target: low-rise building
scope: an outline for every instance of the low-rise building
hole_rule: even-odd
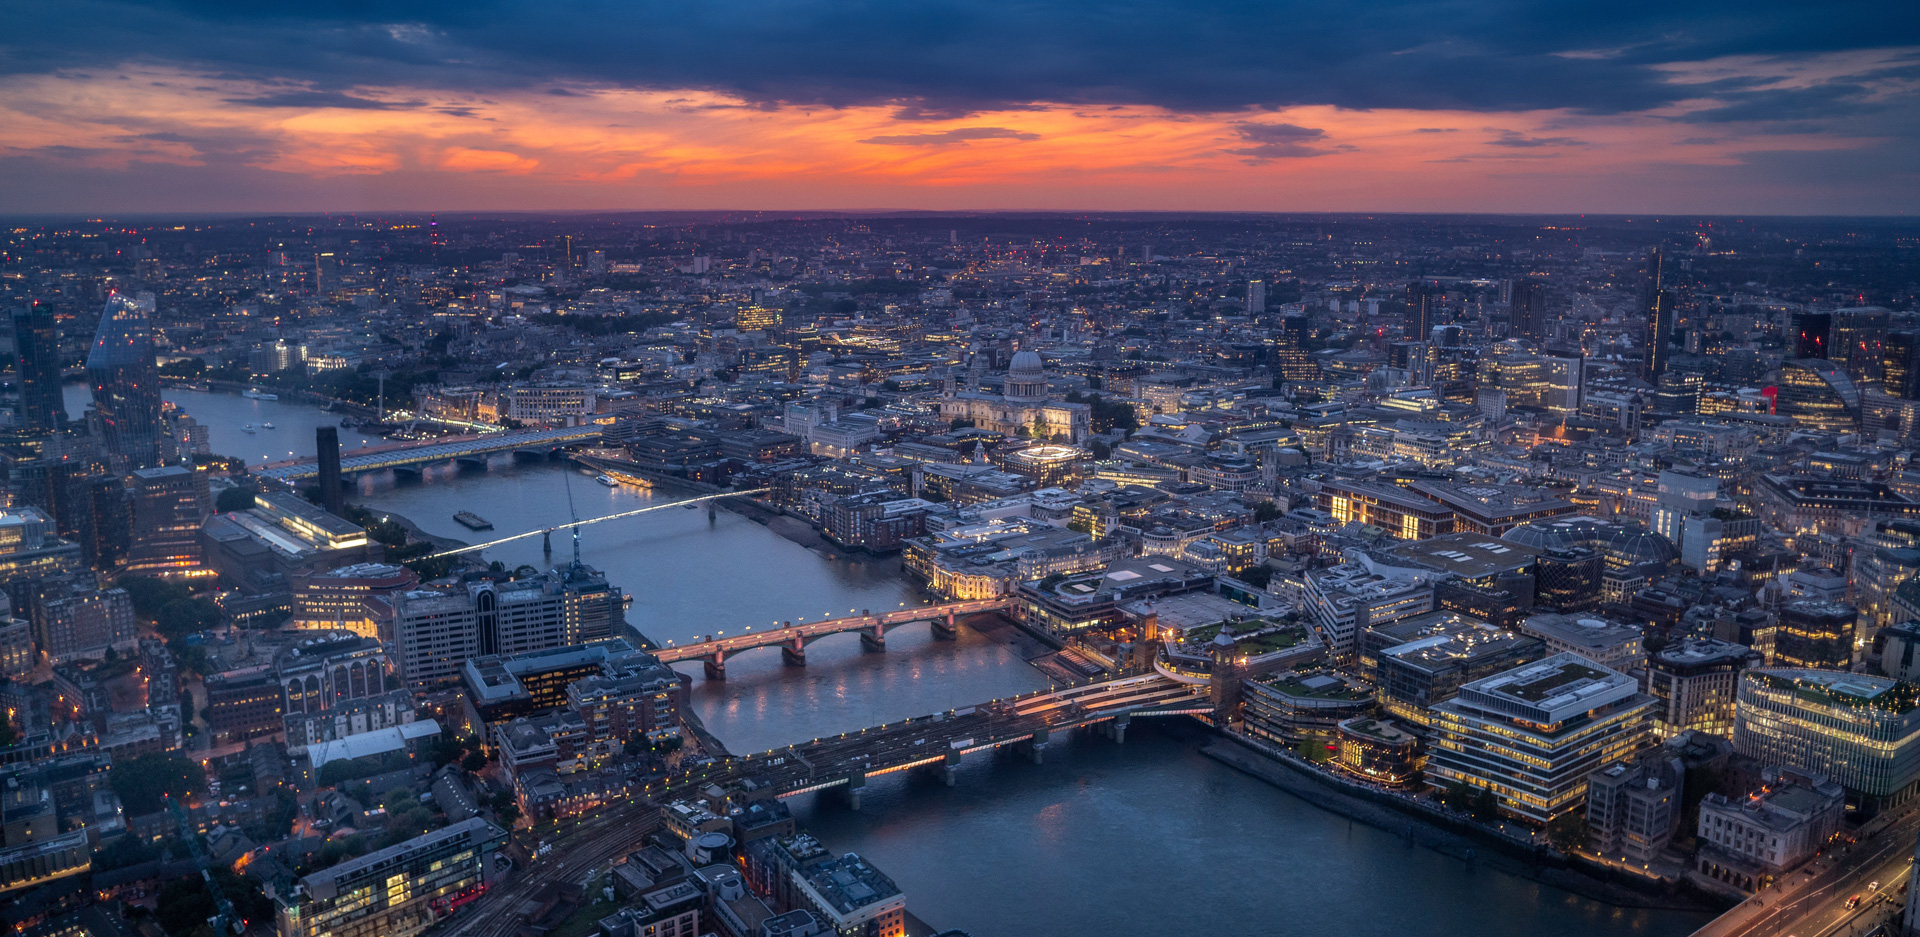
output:
[[[809,868],[804,875],[797,875],[797,884],[810,909],[827,927],[830,934],[866,937],[905,937],[905,897],[890,878],[856,854],[848,853],[838,859],[824,861]]]
[[[1363,716],[1339,722],[1337,735],[1339,751],[1334,763],[1337,768],[1357,778],[1391,787],[1407,787],[1414,783],[1424,765],[1424,751],[1419,739],[1392,720]]]
[[[1680,759],[1661,750],[1644,755],[1631,763],[1617,763],[1589,773],[1586,812],[1591,848],[1604,857],[1622,857],[1632,862],[1649,863],[1669,845],[1680,822],[1685,771]]]
[[[1718,793],[1708,793],[1700,802],[1697,835],[1703,846],[1696,857],[1697,868],[1706,875],[1748,892],[1758,890],[1812,857],[1840,830],[1847,799],[1843,786],[1820,775],[1772,767],[1763,774],[1764,787],[1748,797],[1733,799]]]
[[[1436,613],[1368,629],[1363,636],[1360,660],[1363,674],[1371,681],[1384,711],[1422,729],[1431,723],[1430,706],[1453,697],[1460,686],[1546,656],[1542,641],[1452,613]]]
[[[1310,740],[1324,741],[1332,738],[1341,722],[1369,714],[1375,705],[1372,691],[1331,671],[1292,672],[1288,671],[1246,681],[1244,685],[1244,717],[1249,734],[1286,746]]]
[[[1645,664],[1646,654],[1642,629],[1638,626],[1616,622],[1596,616],[1543,613],[1530,616],[1522,623],[1520,630],[1543,641],[1550,653],[1576,653],[1604,667],[1623,672],[1639,671]]]

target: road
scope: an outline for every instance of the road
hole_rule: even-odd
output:
[[[1914,852],[1916,833],[1920,833],[1920,805],[1910,804],[1896,809],[1892,823],[1839,855],[1817,861],[1813,876],[1781,903],[1774,903],[1780,892],[1772,888],[1759,894],[1762,912],[1738,923],[1729,923],[1735,912],[1703,927],[1694,937],[1817,937],[1847,933],[1846,925],[1870,909],[1863,899],[1863,907],[1849,911],[1844,905],[1853,894],[1872,895],[1867,886],[1874,881],[1881,882],[1881,894],[1893,893],[1906,880]],[[1803,871],[1795,871],[1791,878],[1807,879]]]

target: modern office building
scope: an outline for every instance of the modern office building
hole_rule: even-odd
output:
[[[1528,277],[1513,281],[1510,302],[1510,335],[1539,339],[1545,328],[1545,284],[1539,279]]]
[[[205,564],[200,526],[212,511],[206,473],[191,468],[177,465],[133,470],[128,477],[132,519],[130,548],[125,573],[171,579],[201,578],[212,574]]]
[[[1454,532],[1455,516],[1451,509],[1433,500],[1394,486],[1333,479],[1324,481],[1318,497],[1318,507],[1332,515],[1337,523],[1357,521],[1383,528],[1391,537],[1407,540],[1417,540]]]
[[[1455,698],[1432,706],[1434,743],[1429,748],[1427,775],[1429,784],[1443,788],[1457,783],[1492,791],[1504,813],[1542,824],[1581,805],[1590,773],[1627,757],[1651,741],[1650,716],[1654,703],[1629,676],[1597,666],[1577,654],[1563,653],[1461,686]]]
[[[408,937],[419,934],[483,892],[494,854],[505,842],[507,833],[477,816],[305,876],[276,900],[278,937]]]
[[[1430,706],[1451,698],[1463,684],[1512,669],[1546,655],[1541,641],[1458,614],[1437,613],[1368,629],[1361,639],[1359,661],[1362,674],[1373,684],[1380,705],[1388,713],[1416,727],[1426,727],[1431,722]]]
[[[1844,670],[1850,666],[1854,657],[1857,611],[1852,605],[1830,601],[1802,600],[1784,604],[1779,610],[1774,659],[1780,667]]]
[[[53,307],[30,300],[27,305],[15,309],[12,314],[13,338],[20,384],[19,423],[28,430],[40,434],[53,433],[65,427],[68,421],[62,394],[61,376],[62,366],[59,331]]]
[[[1597,550],[1572,548],[1546,550],[1536,558],[1534,600],[1537,606],[1568,613],[1592,610],[1601,605],[1601,589],[1605,560]]]
[[[462,668],[469,658],[500,654],[511,655],[583,644],[612,637],[624,629],[625,595],[594,568],[576,563],[527,578],[502,582],[479,580],[448,588],[413,590],[392,595],[393,634],[403,678],[413,687],[452,685],[459,680]]]
[[[1530,616],[1521,623],[1519,630],[1542,641],[1550,654],[1569,652],[1578,654],[1604,667],[1623,672],[1637,671],[1644,665],[1646,657],[1643,631],[1639,626],[1617,622],[1596,616],[1543,613]]]
[[[1802,427],[1825,432],[1844,433],[1856,431],[1860,425],[1862,398],[1858,387],[1839,364],[1822,359],[1804,358],[1784,362],[1781,368],[1776,398],[1777,414],[1791,418]]]
[[[1913,331],[1895,331],[1887,335],[1882,347],[1881,385],[1888,396],[1904,400],[1920,400],[1920,334]]]
[[[1652,727],[1657,738],[1664,740],[1691,729],[1724,738],[1732,736],[1740,672],[1762,664],[1762,655],[1751,647],[1709,638],[1681,639],[1648,656],[1645,666],[1645,691],[1656,700]]]
[[[1400,788],[1413,784],[1424,764],[1424,752],[1419,738],[1392,720],[1367,716],[1349,719],[1338,724],[1337,731],[1338,754],[1334,760],[1334,767],[1359,779],[1389,787]]]
[[[826,934],[868,937],[905,937],[905,897],[890,878],[856,854],[848,853],[841,857],[811,865],[803,873],[795,873],[797,890],[809,908],[827,927]]]
[[[1434,611],[1434,588],[1425,578],[1374,572],[1357,563],[1345,563],[1304,576],[1303,605],[1312,618],[1314,627],[1336,663],[1342,663],[1352,658],[1358,650],[1360,636],[1367,628]]]
[[[294,628],[328,630],[344,629],[372,638],[391,641],[393,636],[381,633],[380,624],[391,622],[382,612],[391,606],[375,602],[415,588],[419,582],[418,575],[405,566],[382,563],[364,563],[340,567],[300,577],[293,586],[293,614],[290,624]]]
[[[165,434],[161,414],[161,397],[152,326],[151,299],[136,300],[116,294],[109,298],[85,364],[107,451],[126,460],[130,468],[154,467],[160,463],[160,440]]]
[[[1897,799],[1912,791],[1920,774],[1920,688],[1881,677],[1846,672],[1797,669],[1749,669],[1740,676],[1732,743],[1737,751],[1764,764],[1785,766],[1830,777],[1854,795],[1877,804]]]
[[[1288,671],[1259,677],[1244,682],[1244,715],[1248,733],[1285,747],[1310,739],[1325,741],[1333,737],[1337,726],[1343,721],[1369,714],[1375,706],[1374,694],[1363,685],[1332,672],[1312,671],[1301,673]]]

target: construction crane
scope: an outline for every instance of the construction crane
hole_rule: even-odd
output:
[[[218,934],[230,928],[233,934],[243,934],[247,926],[210,872],[210,862],[198,835],[193,829],[186,812],[178,800],[167,793],[164,797],[180,831],[180,835],[185,840],[216,905],[217,914],[208,921],[214,933]]]

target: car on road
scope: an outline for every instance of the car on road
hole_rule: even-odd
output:
[[[1846,910],[1852,910],[1858,907],[1862,897],[1861,895],[1855,894],[1848,899],[1845,905]]]

